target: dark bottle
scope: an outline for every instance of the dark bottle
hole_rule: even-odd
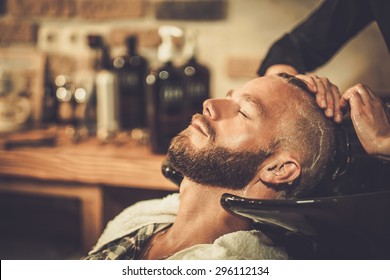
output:
[[[187,39],[185,51],[188,60],[181,68],[181,73],[182,71],[185,87],[185,94],[187,117],[190,121],[192,116],[196,113],[202,113],[203,107],[203,103],[206,99],[210,98],[210,72],[208,68],[197,61],[196,54],[196,41],[195,34],[191,34]]]
[[[75,115],[76,122],[77,126],[77,131],[84,135],[82,136],[95,135],[96,133],[96,124],[97,118],[96,113],[97,109],[96,102],[95,77],[96,72],[91,69],[86,68],[82,69],[78,69],[73,75],[74,85],[74,98],[76,102]]]
[[[151,148],[153,153],[163,154],[167,152],[171,140],[175,136],[188,125],[186,115],[184,97],[184,88],[182,75],[180,69],[174,66],[172,61],[173,57],[173,44],[171,40],[173,36],[180,36],[181,30],[175,27],[169,26],[165,26],[160,28],[159,32],[163,41],[158,51],[158,56],[162,66],[151,71],[146,80],[148,88],[148,117],[150,133],[150,140]]]
[[[91,49],[95,49],[96,53],[95,68],[96,72],[95,81],[95,85],[97,109],[96,113],[97,119],[97,136],[100,141],[105,142],[110,142],[116,135],[120,128],[119,116],[118,84],[116,74],[112,71],[111,62],[108,49],[104,42],[102,37],[98,35],[88,35],[88,43]]]
[[[50,73],[48,65],[48,63],[46,60],[45,71],[44,96],[43,99],[43,111],[42,120],[44,124],[56,123],[57,121],[58,101],[56,97],[56,86],[54,80],[54,79]]]
[[[146,126],[146,98],[145,79],[148,69],[148,64],[146,59],[137,53],[137,36],[131,36],[126,39],[127,54],[123,56],[119,56],[114,59],[113,65],[118,77],[119,89],[119,100],[120,120],[122,129],[142,128]]]
[[[58,102],[57,119],[59,124],[66,125],[75,125],[75,115],[74,115],[76,103],[74,99],[74,95],[73,94],[74,90],[74,86],[71,77],[67,75],[58,75],[55,79],[55,87],[56,85],[55,94]]]

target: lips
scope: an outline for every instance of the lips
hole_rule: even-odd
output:
[[[203,128],[202,130],[202,127],[196,123],[193,123],[192,121],[191,126],[206,136],[208,136],[205,132]]]
[[[194,115],[191,122],[191,126],[203,134],[207,137],[208,137],[212,134],[209,125],[202,115],[198,114],[196,115]]]

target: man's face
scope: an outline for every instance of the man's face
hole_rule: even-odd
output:
[[[252,80],[235,92],[231,92],[223,99],[210,99],[205,101],[202,115],[198,114],[194,116],[191,125],[177,136],[173,141],[168,152],[169,159],[180,172],[191,180],[201,184],[237,189],[244,188],[254,177],[260,165],[269,155],[269,148],[279,131],[284,128],[283,121],[292,114],[287,110],[292,104],[295,95],[291,92],[296,89],[281,78],[276,76],[267,76]]]

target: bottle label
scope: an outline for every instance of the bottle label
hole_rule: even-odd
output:
[[[136,88],[140,86],[140,80],[141,80],[138,74],[136,73],[129,72],[125,73],[124,72],[121,76],[120,74],[120,85],[124,88]],[[123,92],[124,94],[128,93],[127,94],[133,93],[128,91],[127,92]]]
[[[186,90],[188,97],[189,98],[197,101],[203,99],[201,100],[208,98],[208,92],[207,87],[204,83],[200,82],[194,82],[188,84]]]
[[[178,113],[178,111],[181,111],[183,100],[184,95],[182,87],[175,85],[166,85],[160,88],[160,107],[162,110],[162,112],[170,114],[171,113]]]
[[[122,69],[118,76],[120,85],[119,87],[120,93],[120,114],[121,124],[123,129],[130,129],[136,127],[144,127],[146,123],[145,100],[145,88],[143,82],[143,74],[139,71]]]

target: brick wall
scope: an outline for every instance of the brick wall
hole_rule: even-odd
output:
[[[7,6],[6,4],[7,13],[12,16],[25,19],[30,17],[43,18],[51,18],[55,17],[64,18],[69,18],[75,14],[75,8],[76,0],[7,0]]]
[[[19,21],[17,18],[5,18],[0,21],[0,31],[1,29],[0,38],[0,44],[11,45],[14,43],[24,43],[33,45],[36,41],[37,37],[38,26],[35,22],[28,20]]]
[[[66,21],[85,21],[80,24],[86,24],[85,20],[90,21],[102,21],[123,19],[125,20],[146,19],[146,15],[151,13],[153,18],[167,20],[184,20],[206,21],[225,20],[227,11],[227,0],[218,0],[198,1],[194,0],[168,1],[122,0],[112,0],[108,1],[104,0],[4,0],[0,4],[0,11],[2,15],[0,22],[2,30],[10,29],[13,32],[0,32],[0,42],[3,44],[10,44],[21,41],[32,44],[36,43],[36,37],[34,31],[41,21],[48,20],[62,20],[66,26]],[[148,14],[146,10],[150,11]]]
[[[72,71],[77,68],[75,60],[79,60],[81,55],[86,57],[85,49],[80,52],[76,52],[69,41],[69,46],[59,39],[68,27],[78,30],[86,29],[81,35],[85,37],[88,32],[101,33],[105,36],[108,43],[113,49],[123,46],[125,37],[135,33],[138,37],[140,49],[149,49],[149,53],[155,52],[161,41],[157,31],[159,25],[164,24],[164,21],[147,27],[133,26],[131,22],[144,23],[159,20],[172,20],[204,22],[224,21],[227,17],[228,0],[204,0],[200,1],[190,0],[112,0],[108,1],[104,0],[3,0],[0,5],[0,47],[11,48],[17,46],[35,48],[47,53],[50,69],[57,74],[62,71],[56,68]],[[119,21],[128,22],[126,28],[116,23]],[[52,24],[57,27],[51,29]]]

